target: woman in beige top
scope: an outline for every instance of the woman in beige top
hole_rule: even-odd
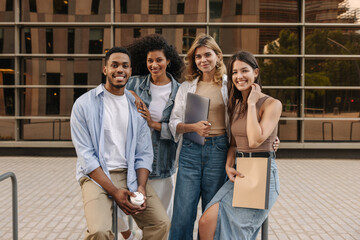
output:
[[[226,171],[229,179],[214,197],[208,205],[206,210],[200,220],[199,227],[200,239],[234,239],[249,240],[256,239],[257,234],[262,224],[267,217],[272,206],[275,202],[279,193],[279,182],[274,153],[271,144],[276,137],[277,127],[282,110],[282,105],[280,101],[262,93],[261,88],[258,63],[252,53],[241,51],[234,54],[231,59],[228,69],[229,79],[228,90],[229,88],[229,104],[228,108],[231,130],[231,141],[227,156]],[[271,159],[271,167],[269,195],[269,208],[265,210],[245,208],[232,207],[234,181],[236,176],[241,178],[246,177],[234,168],[235,160],[235,152],[241,152],[241,157],[266,157]]]

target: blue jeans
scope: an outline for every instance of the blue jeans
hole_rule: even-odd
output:
[[[182,240],[193,239],[193,233],[194,223],[196,219],[198,203],[201,195],[202,201],[202,210],[204,211],[206,206],[224,183],[226,178],[225,166],[228,147],[229,147],[227,135],[206,138],[204,147],[184,138],[179,158],[179,165],[176,182],[173,214],[169,238],[170,240],[177,239]]]

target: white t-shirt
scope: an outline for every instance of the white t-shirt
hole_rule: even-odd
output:
[[[169,98],[171,91],[171,82],[167,83],[169,84],[159,86],[154,84],[150,82],[150,87],[151,95],[152,99],[149,106],[149,111],[151,115],[152,120],[158,122],[162,121],[161,120],[163,111]]]
[[[127,168],[127,161],[125,155],[125,150],[127,133],[129,116],[129,108],[127,99],[125,95],[120,96],[112,94],[104,88],[104,114],[103,118],[104,134],[104,158],[109,170],[112,170],[118,168]]]

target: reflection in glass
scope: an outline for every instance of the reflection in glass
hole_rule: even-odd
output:
[[[14,88],[0,88],[0,116],[13,116],[15,112],[15,92]],[[14,85],[14,61],[11,59],[0,59],[0,85]]]
[[[328,142],[351,141],[355,141],[360,142],[360,121],[342,121],[338,120],[310,121],[305,120],[304,123],[305,136],[305,141],[321,141]]]
[[[145,27],[141,28],[115,28],[115,46],[127,46],[132,43],[135,38],[142,37],[152,34],[157,33],[161,33],[165,37],[169,44],[173,45],[179,53],[186,53],[190,47],[194,40],[197,34],[201,33],[205,33],[206,29],[204,28],[180,28],[182,27],[176,28],[165,28],[167,27],[162,28],[158,27],[154,28],[148,28]]]
[[[15,139],[15,135],[14,131],[15,127],[15,120],[6,119],[2,119],[1,121],[0,119],[0,141],[4,141],[13,140]]]
[[[290,120],[280,120],[278,126],[278,136],[282,142],[293,142],[300,141],[300,121]]]
[[[74,73],[74,85],[81,85],[86,86],[87,84],[88,74],[86,73]],[[77,98],[81,96],[83,94],[87,92],[87,89],[85,88],[74,88],[74,94],[73,101],[75,102]]]
[[[99,54],[103,53],[103,29],[90,29],[89,49],[89,53],[92,54]]]
[[[0,53],[14,53],[14,29],[12,28],[0,28]]]
[[[351,5],[356,3],[351,1],[317,0],[306,0],[305,3],[305,22],[326,23],[356,23],[359,19],[356,8],[351,8]]]
[[[70,129],[70,121],[62,119],[53,119],[43,120],[29,119],[27,120],[21,120],[20,125],[22,130],[21,139],[24,140],[49,140],[53,141],[53,140],[57,141],[62,140],[71,140]]]
[[[299,59],[295,58],[262,58],[258,57],[257,59],[261,70],[261,81],[264,86],[300,86],[300,66]]]
[[[235,0],[231,1],[217,0],[209,0],[210,17],[210,21],[221,22],[291,22],[299,22],[299,0],[289,0],[285,1],[281,0]]]
[[[57,114],[59,114],[60,101],[60,89],[58,88],[47,88],[46,91],[46,115]],[[47,85],[59,85],[60,83],[60,73],[47,73],[46,75],[47,81]]]
[[[236,51],[241,49],[245,49],[255,54],[298,54],[299,52],[298,30],[295,28],[288,29],[280,28],[254,28],[232,27],[210,27],[210,34],[219,44],[224,54],[231,54]]]
[[[115,22],[206,22],[206,0],[187,1],[181,0],[173,0],[169,1],[157,0],[116,0],[115,3]]]
[[[72,107],[74,102],[74,88],[21,88],[20,92],[22,96],[21,103],[21,115],[24,116],[70,116]],[[86,91],[90,89],[86,87]]]
[[[360,90],[348,90],[336,89],[332,90],[316,89],[311,90],[305,90],[305,117],[310,117],[343,118],[356,118],[360,116]]]
[[[20,5],[21,17],[21,21],[30,22],[103,22],[110,21],[110,10],[111,0],[90,0],[92,1],[81,0],[22,0]],[[1,14],[0,17],[1,20]]]
[[[360,34],[359,29],[343,29],[345,28],[339,29],[315,29],[307,28],[306,32],[305,43],[305,50],[306,54],[334,54],[345,55],[360,54]]]
[[[306,60],[305,63],[306,74],[305,75],[305,84],[308,86],[360,86],[360,60],[333,60],[325,59],[323,60]]]
[[[51,59],[53,60],[48,60],[44,58],[24,58],[21,63],[23,76],[21,79],[21,84],[26,85],[47,85],[46,77],[48,73],[60,73],[60,85],[74,85],[75,81],[74,79],[75,73],[88,73],[88,85],[99,85],[101,81],[103,62],[101,58],[97,59],[77,58],[72,59],[56,58]],[[45,72],[47,68],[50,72]]]
[[[62,54],[73,53],[86,54],[91,53],[98,54],[102,54],[104,49],[110,48],[110,33],[109,28],[90,28],[86,27],[72,28],[55,27],[53,28],[32,27],[30,28],[22,28],[21,31],[21,53],[51,53]]]
[[[283,111],[281,117],[299,117],[300,115],[300,90],[296,89],[263,89],[263,92],[281,101],[281,102],[283,106]]]

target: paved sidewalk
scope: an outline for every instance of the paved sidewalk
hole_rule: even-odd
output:
[[[315,240],[348,239],[360,240],[360,160],[335,160],[319,159],[315,160],[277,159],[281,184],[281,194],[271,212],[269,226],[269,240],[297,239],[302,240],[311,239]],[[0,157],[0,175],[9,171],[16,173],[18,184],[18,196],[19,240],[33,239],[38,240],[82,239],[86,228],[83,212],[80,188],[75,179],[76,158],[32,157]],[[0,182],[0,240],[12,240],[12,234],[11,179]]]

